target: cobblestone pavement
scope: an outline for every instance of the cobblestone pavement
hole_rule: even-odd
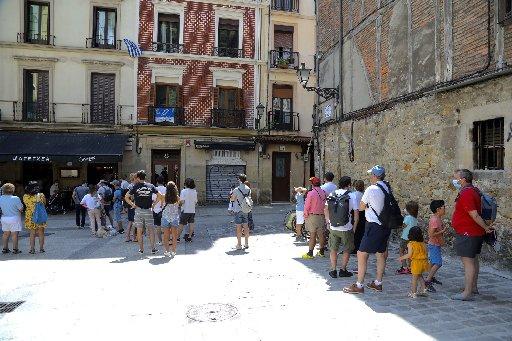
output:
[[[509,273],[496,273],[484,268],[480,281],[481,295],[473,302],[456,302],[448,299],[463,284],[463,273],[458,259],[447,259],[438,276],[443,282],[436,294],[414,300],[406,298],[410,280],[408,276],[394,274],[396,247],[392,250],[382,293],[370,292],[357,296],[342,293],[341,288],[351,283],[354,279],[331,279],[328,275],[328,259],[301,260],[300,256],[307,249],[304,243],[294,243],[289,233],[282,228],[282,220],[290,206],[277,205],[270,207],[257,207],[255,214],[256,229],[248,251],[234,251],[234,230],[224,207],[199,207],[196,238],[193,243],[180,243],[176,259],[163,258],[163,254],[138,256],[136,244],[124,242],[124,235],[98,240],[89,236],[89,230],[76,230],[73,215],[52,217],[47,239],[46,254],[27,255],[27,237],[21,239],[22,255],[0,255],[0,302],[25,301],[11,313],[0,314],[0,340],[87,340],[139,340],[143,338],[181,340],[305,340],[330,339],[357,340],[380,339],[435,339],[512,340],[512,298]],[[372,279],[375,272],[375,259],[371,258],[368,279]],[[349,268],[355,268],[356,264],[352,258]]]

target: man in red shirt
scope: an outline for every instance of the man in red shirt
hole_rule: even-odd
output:
[[[321,182],[318,177],[311,177],[309,180],[312,185],[312,189],[307,193],[304,210],[305,225],[310,234],[309,245],[309,251],[301,257],[304,259],[310,259],[314,258],[313,254],[314,246],[315,248],[317,233],[320,245],[320,250],[316,256],[325,257],[324,252],[325,241],[324,236],[324,228],[325,224],[324,209],[327,195],[321,187],[320,189]]]
[[[451,297],[455,300],[472,300],[473,294],[478,294],[477,283],[479,271],[479,263],[478,256],[481,251],[484,236],[487,232],[491,232],[492,228],[484,221],[480,215],[481,211],[481,202],[480,191],[472,185],[473,175],[468,169],[457,169],[454,174],[453,185],[460,191],[455,203],[455,207],[452,218],[452,225],[456,233],[454,245],[457,255],[460,256],[463,263],[465,274],[465,287],[463,292]]]

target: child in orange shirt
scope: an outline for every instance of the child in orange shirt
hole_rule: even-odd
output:
[[[423,273],[430,271],[427,256],[427,248],[424,242],[422,230],[418,227],[413,227],[409,232],[408,238],[409,242],[407,246],[408,250],[407,254],[398,258],[399,262],[409,258],[411,262],[411,272],[412,276],[411,291],[408,296],[415,299],[418,296],[427,296],[427,292],[423,275]],[[420,286],[420,290],[417,294],[418,281]]]

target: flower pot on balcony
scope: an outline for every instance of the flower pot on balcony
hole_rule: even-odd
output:
[[[290,64],[289,61],[290,60],[285,59],[281,59],[277,61],[277,64],[278,68],[284,69],[288,69]]]

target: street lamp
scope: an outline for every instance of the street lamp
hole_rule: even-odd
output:
[[[309,87],[307,85],[310,77],[311,69],[306,68],[305,63],[301,63],[301,67],[297,69],[297,74],[299,81],[304,89],[307,91],[314,91],[320,96],[327,100],[334,98],[339,99],[339,92],[338,88],[331,88]]]
[[[256,125],[258,130],[260,127],[261,122],[263,115],[264,117],[265,111],[265,107],[261,102],[256,108],[257,117],[256,120]]]

